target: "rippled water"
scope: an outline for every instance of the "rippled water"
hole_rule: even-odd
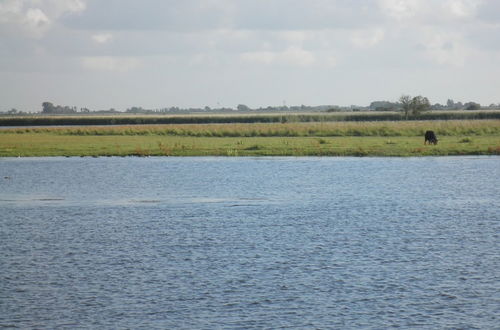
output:
[[[262,328],[497,328],[500,323],[500,157],[422,158],[50,158],[0,159],[0,327],[45,328]]]

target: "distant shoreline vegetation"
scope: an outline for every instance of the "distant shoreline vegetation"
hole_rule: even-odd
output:
[[[49,102],[44,102],[42,114],[25,114],[14,111],[0,116],[0,157],[54,156],[391,156],[470,155],[500,155],[500,110],[486,110],[476,103],[462,104],[449,100],[446,106],[431,105],[427,97],[402,95],[398,102],[393,103],[385,101],[374,102],[367,108],[358,107],[344,108],[328,106],[312,107],[282,107],[253,109],[241,104],[235,109],[166,109],[154,111],[132,106],[126,113],[115,111],[93,112],[83,107],[79,112],[76,107],[56,106]],[[423,135],[428,130],[432,130],[438,135],[439,143],[435,146],[423,146]]]
[[[308,113],[262,113],[258,114],[246,113],[222,114],[192,114],[188,115],[134,114],[97,115],[92,113],[86,114],[60,115],[8,115],[0,116],[0,126],[42,126],[65,125],[125,125],[156,124],[220,124],[243,123],[278,123],[311,122],[387,121],[422,120],[473,120],[500,119],[500,110],[467,111],[428,111],[417,114],[406,115],[402,112],[352,112]]]
[[[235,108],[227,107],[212,108],[208,106],[200,108],[191,108],[169,107],[150,109],[144,108],[140,106],[133,106],[122,112],[112,108],[105,110],[92,110],[86,107],[77,108],[77,106],[57,105],[47,101],[43,102],[41,112],[35,111],[25,111],[14,108],[7,111],[0,111],[0,116],[9,115],[73,115],[77,114],[104,115],[137,114],[157,115],[162,114],[178,115],[197,114],[203,115],[218,114],[235,114],[292,113],[351,112],[380,111],[403,112],[407,118],[409,113],[416,114],[431,110],[445,111],[452,110],[500,110],[500,103],[493,103],[487,106],[472,101],[464,103],[448,99],[445,105],[439,103],[431,104],[428,98],[419,95],[413,97],[409,95],[402,95],[397,102],[387,101],[372,101],[369,106],[352,105],[348,106],[328,105],[306,106],[308,105],[297,105],[287,106],[285,102],[282,106],[271,106],[255,108],[251,108],[244,104],[238,104]]]

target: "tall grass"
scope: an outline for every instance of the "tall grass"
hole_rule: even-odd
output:
[[[279,123],[357,121],[401,121],[405,117],[399,112],[362,112],[358,113],[346,112],[339,113],[318,113],[296,114],[256,114],[192,115],[124,115],[102,116],[84,115],[62,116],[0,116],[0,126],[26,126],[57,125],[130,125],[153,124],[204,124],[251,123]],[[431,111],[410,118],[410,120],[461,120],[484,119],[500,119],[500,111]]]
[[[453,120],[451,121],[415,121],[393,122],[304,122],[278,124],[274,123],[263,124],[265,123],[243,124],[238,123],[226,124],[182,124],[160,125],[146,125],[63,127],[36,127],[16,128],[0,130],[0,135],[6,133],[47,133],[55,135],[90,136],[138,136],[143,135],[170,136],[209,137],[318,137],[353,136],[375,136],[386,137],[409,136],[423,136],[426,130],[432,130],[439,136],[467,136],[500,135],[500,120]]]

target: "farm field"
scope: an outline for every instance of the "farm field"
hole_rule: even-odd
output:
[[[440,155],[493,155],[500,154],[500,120],[454,120],[450,121],[364,122],[341,122],[226,124],[201,124],[151,125],[62,127],[14,128],[0,130],[0,157],[57,156],[417,156]],[[424,145],[423,136],[427,129],[435,130],[439,140],[438,145]]]

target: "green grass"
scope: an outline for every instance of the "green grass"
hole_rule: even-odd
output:
[[[158,136],[152,135],[128,136],[115,135],[109,136],[65,136],[46,133],[8,134],[3,133],[0,137],[0,157],[51,156],[416,156],[439,155],[500,155],[500,136],[478,136],[466,143],[463,136],[441,137],[438,146],[424,146],[422,137],[404,137],[400,136],[392,137],[331,137],[319,139],[315,137],[223,137]]]
[[[438,155],[500,155],[500,120],[456,120],[449,121],[371,122],[288,123],[220,124],[106,126],[47,127],[39,128],[16,128],[0,130],[0,157],[35,156],[231,156],[415,156]],[[433,129],[438,136],[439,145],[425,146],[423,136],[427,129]]]

